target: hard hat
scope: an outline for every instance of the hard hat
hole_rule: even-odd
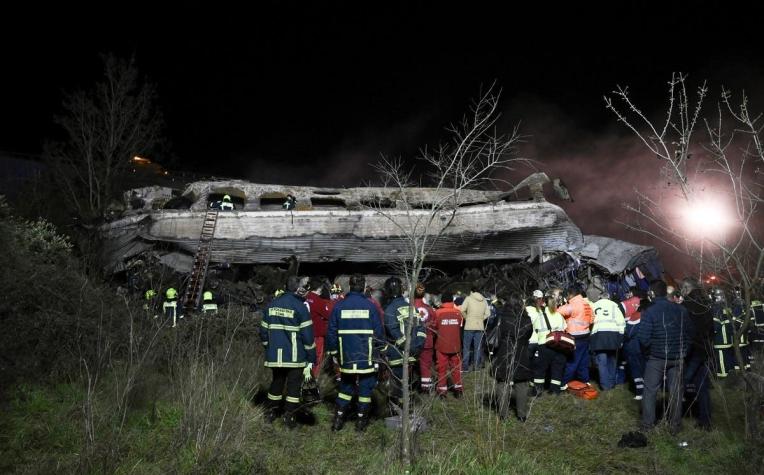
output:
[[[226,194],[225,196],[224,194],[223,201],[231,201],[231,199],[230,195]]]
[[[205,291],[203,294],[203,300],[206,301],[212,301],[213,299],[213,295],[211,291]]]
[[[342,288],[340,284],[338,283],[334,283],[331,288],[330,291],[330,293],[334,294],[338,294],[342,293]]]
[[[168,288],[166,292],[166,298],[171,299],[173,299],[177,297],[177,293],[176,289],[172,288]]]
[[[286,292],[282,289],[275,290],[274,297],[278,297],[284,294]]]
[[[145,292],[145,299],[148,300],[152,298],[156,295],[156,291],[152,289],[150,289]]]
[[[537,289],[533,291],[533,294],[532,294],[535,299],[540,299],[544,298],[544,295],[542,291],[538,289]]]

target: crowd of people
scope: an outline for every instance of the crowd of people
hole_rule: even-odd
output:
[[[660,280],[652,282],[647,293],[633,286],[620,301],[601,289],[575,284],[564,290],[557,288],[532,290],[527,297],[516,292],[487,297],[475,287],[465,296],[448,288],[436,295],[426,293],[423,284],[416,284],[412,301],[400,278],[390,277],[381,290],[371,290],[363,275],[352,275],[347,292],[325,279],[290,276],[284,289],[263,309],[260,336],[265,349],[265,366],[272,370],[272,383],[268,391],[266,419],[271,422],[281,415],[287,427],[295,427],[295,413],[300,407],[303,382],[317,379],[322,369],[337,379],[338,387],[332,430],[341,430],[352,414],[356,420],[356,430],[363,431],[368,425],[373,392],[381,377],[390,381],[389,401],[394,408],[402,405],[404,372],[410,372],[420,391],[442,397],[461,397],[464,391],[463,373],[484,370],[486,363],[495,382],[496,405],[500,418],[510,417],[510,399],[515,399],[516,417],[525,422],[531,399],[546,394],[559,395],[567,390],[594,389],[589,369],[595,367],[599,391],[608,391],[620,384],[629,384],[641,406],[641,429],[650,430],[656,422],[656,400],[663,389],[667,392],[665,418],[672,430],[679,430],[683,413],[690,409],[701,428],[711,429],[710,385],[713,377],[723,378],[736,370],[750,370],[755,353],[750,346],[764,346],[764,305],[755,297],[748,308],[738,289],[727,292],[719,286],[707,293],[696,279],[687,278],[675,289]],[[175,323],[182,315],[175,289],[168,289],[162,312]],[[205,292],[204,313],[218,312],[210,292]],[[733,340],[737,339],[742,361],[734,357]],[[752,320],[744,333],[746,319]]]

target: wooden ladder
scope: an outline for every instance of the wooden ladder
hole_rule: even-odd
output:
[[[202,295],[209,262],[211,249],[215,231],[219,210],[215,209],[208,209],[206,213],[203,223],[196,253],[194,259],[191,275],[185,291],[183,302],[184,308],[188,311],[198,309]]]

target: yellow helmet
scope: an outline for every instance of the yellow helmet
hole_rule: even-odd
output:
[[[212,301],[213,299],[213,295],[211,291],[205,291],[203,294],[203,300],[206,301]]]
[[[275,290],[274,297],[279,297],[285,293],[286,292],[282,289]]]
[[[154,289],[150,289],[145,292],[145,299],[148,300],[152,299],[156,294],[156,291],[152,290]]]
[[[177,290],[173,288],[169,288],[166,292],[166,298],[171,299],[173,299],[177,297]]]
[[[335,294],[341,294],[342,292],[342,288],[340,284],[338,283],[334,283],[331,288],[330,293]]]
[[[230,195],[226,194],[225,196],[224,194],[223,201],[231,201],[231,199]]]

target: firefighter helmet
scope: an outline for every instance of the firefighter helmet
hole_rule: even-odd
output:
[[[212,301],[213,299],[213,293],[210,291],[205,291],[203,294],[203,301],[207,302],[208,301]]]
[[[173,299],[177,298],[177,291],[176,289],[171,287],[172,288],[167,289],[166,294],[166,298],[169,299]]]
[[[339,283],[335,283],[331,286],[330,293],[333,294],[341,294],[343,290],[340,284]]]
[[[230,202],[231,200],[231,199],[230,195],[226,194],[225,196],[224,194],[223,201]]]

